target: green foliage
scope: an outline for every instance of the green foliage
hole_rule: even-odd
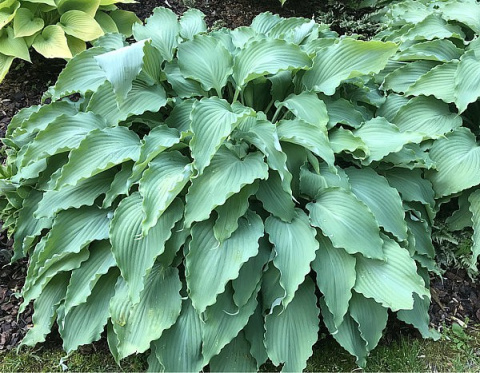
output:
[[[439,338],[428,326],[429,287],[428,272],[436,270],[430,229],[438,207],[448,197],[469,189],[468,203],[472,225],[478,230],[478,174],[470,168],[478,164],[475,136],[448,104],[432,97],[385,96],[381,86],[387,75],[412,59],[441,62],[464,52],[447,38],[432,41],[449,43],[440,53],[425,42],[360,41],[347,37],[339,38],[326,27],[301,18],[284,19],[266,12],[256,17],[251,26],[207,33],[202,13],[192,9],[179,19],[169,10],[158,7],[144,25],[135,24],[132,32],[137,41],[127,46],[120,35],[106,35],[97,41],[95,47],[74,56],[44,98],[52,102],[22,110],[9,125],[6,140],[8,159],[1,171],[2,218],[15,240],[15,259],[28,254],[31,259],[22,295],[26,304],[34,299],[34,325],[23,342],[29,346],[43,341],[56,320],[67,352],[98,339],[106,327],[110,350],[117,361],[136,353],[150,351],[149,362],[152,370],[198,370],[210,363],[210,369],[250,371],[258,369],[267,359],[289,371],[302,371],[318,337],[320,315],[332,336],[363,366],[380,339],[390,310],[402,320],[417,327],[425,337]],[[456,23],[446,27],[454,38],[466,32]],[[75,103],[67,97],[74,92],[81,96]],[[479,241],[474,235],[474,259]],[[454,180],[444,175],[456,171]]]
[[[112,33],[119,32],[128,37],[132,35],[132,24],[140,22],[134,13],[118,9],[114,3],[131,3],[135,0],[1,0],[0,5],[0,83],[9,70],[13,60],[19,58],[30,62],[29,48],[34,49],[46,58],[58,58],[69,59],[86,49],[86,42],[92,42],[106,33]]]

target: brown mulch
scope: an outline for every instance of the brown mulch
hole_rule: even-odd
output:
[[[250,24],[254,16],[264,11],[270,11],[285,17],[294,16],[312,18],[318,10],[325,10],[328,5],[327,0],[288,0],[283,9],[277,0],[237,0],[233,1],[215,0],[141,0],[136,4],[123,4],[122,8],[135,11],[141,19],[148,17],[155,6],[165,6],[180,15],[187,9],[187,5],[194,6],[206,13],[206,21],[208,25],[235,27]],[[39,103],[42,94],[55,80],[65,63],[61,60],[46,60],[32,53],[33,64],[16,61],[3,83],[0,84],[0,137],[4,136],[5,130],[13,115],[22,108]],[[432,278],[432,304],[430,308],[430,314],[433,325],[438,328],[444,323],[471,321],[475,323],[480,323],[480,286],[472,282],[464,270],[449,270],[441,277]],[[25,313],[19,316],[18,311],[20,301],[15,295],[23,287],[26,271],[27,261],[23,260],[8,266],[8,258],[12,242],[0,233],[0,351],[14,348],[32,325],[32,310],[29,306]],[[343,8],[337,5],[334,11],[341,12]],[[342,33],[343,29],[333,26],[337,32]]]

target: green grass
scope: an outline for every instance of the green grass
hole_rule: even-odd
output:
[[[419,339],[408,336],[401,336],[389,344],[383,342],[371,353],[365,372],[397,372],[480,371],[480,325],[464,330],[460,327],[446,328],[440,341],[435,341]],[[113,359],[104,348],[97,349],[87,348],[80,352],[76,352],[64,360],[65,353],[58,348],[50,347],[24,350],[19,354],[13,351],[0,354],[0,372],[25,372],[35,371],[44,372],[48,371],[61,372],[66,368],[70,371],[99,371],[103,372],[118,371],[143,371],[147,368],[145,356],[134,356],[123,361],[121,367],[117,366]],[[346,352],[329,336],[318,343],[315,347],[314,354],[308,363],[307,370],[318,372],[350,372],[358,369],[355,363],[355,359]],[[265,365],[264,370],[271,370],[276,368],[270,365]]]

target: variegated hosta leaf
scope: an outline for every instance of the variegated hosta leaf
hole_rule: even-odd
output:
[[[223,292],[228,281],[237,278],[241,267],[250,258],[258,254],[258,240],[263,234],[263,223],[259,216],[252,212],[248,212],[245,216],[239,219],[239,227],[228,239],[221,243],[216,240],[213,229],[214,223],[213,219],[195,224],[192,229],[192,240],[190,244],[190,250],[185,260],[187,285],[189,290],[189,295],[195,308],[199,312],[204,312],[207,307],[214,304],[218,294]]]
[[[192,167],[189,159],[175,150],[174,152],[165,152],[160,154],[154,160],[150,162],[149,167],[145,172],[139,183],[139,191],[143,199],[142,205],[145,217],[142,223],[142,235],[146,236],[150,229],[156,224],[158,220],[182,190],[189,180],[192,172]]]
[[[108,320],[109,316],[109,303],[115,292],[115,285],[119,276],[118,270],[115,267],[106,274],[100,277],[86,300],[79,304],[68,310],[60,321],[59,331],[63,341],[63,348],[68,353],[85,344],[89,344],[100,339]]]
[[[354,290],[362,294],[368,298],[372,298],[377,302],[395,311],[402,309],[408,310],[413,308],[414,301],[413,294],[415,293],[422,297],[430,298],[430,293],[425,287],[424,280],[417,274],[417,270],[415,262],[410,256],[407,250],[402,248],[393,240],[383,235],[384,244],[383,249],[385,256],[385,261],[365,258],[362,256],[357,256],[356,270],[357,274],[357,279]]]
[[[234,339],[247,323],[250,317],[254,312],[257,306],[257,293],[259,289],[253,293],[246,304],[238,308],[233,299],[233,288],[228,284],[224,292],[219,295],[215,303],[207,308],[204,315],[205,318],[203,326],[203,345],[202,349],[203,359],[203,365],[206,365],[212,358],[220,353],[221,349]]]
[[[180,44],[178,48],[178,61],[181,72],[187,78],[193,79],[199,82],[204,90],[208,91],[213,88],[221,98],[222,89],[226,84],[228,77],[233,73],[233,60],[231,55],[218,39],[208,35],[197,35],[191,40]]]
[[[226,148],[224,147],[219,149],[217,153],[213,158],[210,166],[206,168],[203,174],[193,179],[186,196],[185,224],[188,228],[194,221],[202,221],[208,218],[213,209],[224,204],[229,197],[237,193],[246,185],[251,184],[258,179],[266,179],[268,175],[268,168],[263,160],[263,156],[257,152],[248,154],[243,160]]]
[[[241,119],[251,113],[246,108],[239,113],[234,112],[234,111],[228,102],[217,97],[206,98],[194,104],[191,115],[192,120],[191,124],[191,128],[193,132],[193,137],[190,143],[191,150],[194,161],[193,165],[200,175],[204,172],[205,168],[209,165],[216,152]]]
[[[332,317],[333,325],[338,328],[342,322],[349,306],[349,302],[352,296],[352,290],[356,280],[356,273],[355,268],[356,260],[354,256],[350,255],[343,249],[334,247],[329,239],[320,233],[316,236],[319,243],[319,248],[316,253],[316,258],[312,263],[312,267],[317,274],[316,279],[319,290],[323,293],[325,303]]]
[[[359,253],[368,258],[384,259],[384,255],[382,247],[383,242],[380,236],[380,230],[377,222],[374,216],[368,207],[356,198],[354,194],[345,190],[338,188],[326,188],[320,192],[317,196],[316,202],[309,203],[306,208],[310,213],[310,220],[313,225],[320,228],[325,235],[332,241],[334,247],[343,248],[350,254]]]
[[[477,171],[480,160],[480,147],[477,145],[476,138],[468,128],[459,128],[445,137],[436,141],[435,142],[429,152],[430,156],[435,163],[435,170],[427,172],[428,178],[432,183],[437,197],[441,197],[450,195],[480,184],[480,175]]]
[[[393,43],[386,43],[375,41],[371,41],[367,42],[346,38],[331,46],[320,50],[314,59],[312,69],[306,72],[302,80],[303,84],[308,90],[312,90],[324,93],[329,96],[333,95],[336,89],[344,80],[366,74],[377,73],[384,68],[389,58],[393,56],[398,47]]]
[[[265,344],[267,348],[268,356],[275,365],[284,364],[282,371],[293,372],[298,372],[303,370],[306,366],[307,359],[312,355],[312,347],[317,340],[317,335],[319,328],[319,310],[316,305],[317,299],[315,292],[315,287],[313,282],[308,276],[304,283],[300,286],[291,302],[286,309],[282,310],[278,307],[272,314],[266,316],[265,323]]]
[[[283,40],[273,39],[266,39],[262,40],[254,40],[248,43],[234,58],[233,76],[238,90],[243,89],[248,82],[261,76],[271,74],[275,74],[281,71],[305,69],[311,66],[311,60],[306,53],[302,51],[298,45],[289,43]]]
[[[181,312],[182,302],[180,291],[182,286],[177,269],[156,265],[145,278],[145,286],[139,297],[140,301],[135,304],[131,302],[127,283],[120,279],[116,287],[114,296],[110,302],[110,312],[116,344],[112,352],[117,361],[134,353],[141,353],[149,349],[151,342],[160,338],[163,332],[173,326]]]
[[[183,203],[177,199],[170,206],[158,219],[145,236],[141,228],[144,220],[143,200],[139,193],[133,193],[132,195],[122,200],[116,210],[110,226],[110,238],[114,257],[125,281],[128,285],[129,297],[134,305],[141,301],[140,294],[144,288],[148,274],[154,265],[156,257],[163,253],[165,243],[169,238],[175,223],[181,219],[183,212]]]
[[[174,325],[167,330],[165,330],[160,338],[151,344],[155,347],[153,352],[161,365],[166,372],[178,371],[191,372],[201,371],[203,366],[202,345],[203,325],[199,315],[193,307],[191,302],[188,298],[182,302],[182,310]]]
[[[299,286],[304,281],[305,277],[310,271],[310,264],[315,258],[315,253],[319,246],[316,237],[316,230],[311,227],[308,217],[301,209],[295,209],[295,216],[291,222],[285,222],[272,216],[266,219],[265,224],[265,231],[269,236],[269,240],[274,246],[275,256],[272,263],[278,268],[281,274],[280,280],[280,284],[285,291],[285,295],[282,301],[283,308],[287,308]]]
[[[137,134],[124,127],[115,127],[91,131],[87,137],[80,143],[79,147],[71,151],[68,162],[62,169],[61,175],[57,181],[55,189],[59,189],[68,185],[75,185],[81,181],[128,160],[139,160],[141,142]]]
[[[359,200],[366,204],[373,213],[379,225],[386,231],[393,234],[399,241],[406,241],[407,237],[407,227],[405,223],[405,214],[402,203],[402,200],[397,190],[389,186],[387,180],[371,169],[359,169],[351,167],[345,170],[351,185],[352,191]]]

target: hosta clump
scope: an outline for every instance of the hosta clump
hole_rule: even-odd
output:
[[[30,346],[43,341],[56,320],[67,353],[100,338],[105,328],[111,352],[118,361],[129,355],[149,351],[151,370],[198,371],[208,364],[211,370],[255,370],[268,359],[287,370],[302,371],[316,341],[321,318],[337,341],[365,365],[367,354],[379,343],[390,310],[429,337],[436,337],[428,327],[429,286],[427,270],[435,270],[429,227],[435,212],[434,190],[422,171],[432,163],[425,150],[432,137],[420,131],[403,130],[402,121],[392,120],[385,109],[385,98],[371,76],[383,69],[398,49],[396,43],[339,38],[326,27],[302,18],[284,19],[266,12],[256,17],[251,26],[207,32],[202,13],[191,9],[179,19],[168,9],[158,8],[145,24],[133,26],[134,44],[127,45],[118,34],[101,38],[95,47],[73,57],[46,96],[52,103],[23,109],[11,122],[5,142],[8,146],[7,164],[2,168],[3,217],[15,242],[15,257],[31,256],[23,293],[24,307],[34,299],[34,325],[22,343]],[[459,128],[461,118],[446,114],[441,124]],[[77,102],[67,99],[76,92]]]
[[[396,118],[405,131],[422,131],[427,138],[436,139],[429,147],[429,154],[434,166],[426,175],[433,185],[438,208],[446,202],[457,201],[458,209],[446,220],[448,229],[455,231],[473,228],[473,243],[468,265],[471,271],[477,272],[477,259],[480,254],[480,175],[478,171],[480,153],[477,141],[479,135],[480,59],[479,39],[480,29],[480,4],[473,0],[456,1],[406,1],[391,5],[386,13],[385,21],[390,27],[378,35],[378,39],[397,42],[401,47],[379,77],[383,79],[383,88],[391,92],[382,110],[387,118]],[[431,121],[426,118],[433,114],[437,120]],[[448,103],[454,109],[451,114],[448,108]],[[455,114],[456,120],[447,120]]]

